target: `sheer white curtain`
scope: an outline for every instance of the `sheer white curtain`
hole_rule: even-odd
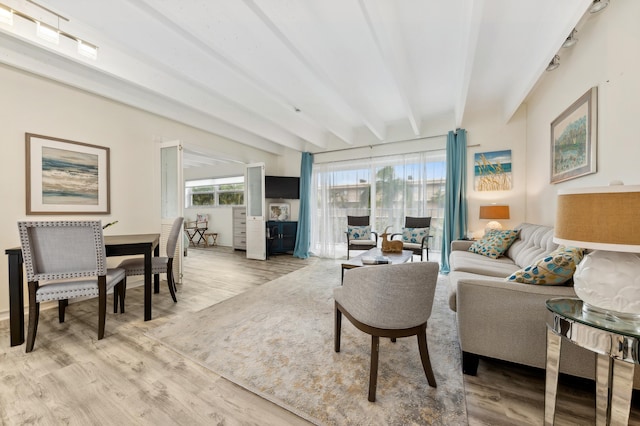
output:
[[[312,229],[311,250],[315,255],[332,258],[346,257],[346,215],[369,215],[371,219],[372,229],[381,232],[388,226],[390,232],[401,232],[406,216],[422,217],[432,216],[431,247],[439,247],[442,225],[446,169],[445,165],[446,155],[444,151],[425,152],[337,162],[314,164],[313,176],[314,198],[312,202],[317,206],[316,214],[312,215]]]

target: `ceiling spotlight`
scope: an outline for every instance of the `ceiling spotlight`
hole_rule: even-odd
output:
[[[597,13],[608,6],[609,4],[609,0],[594,0],[592,4],[589,9],[589,12],[593,14],[593,13]]]
[[[578,32],[574,29],[571,33],[566,39],[563,43],[562,46],[564,48],[568,48],[574,45],[578,42],[578,40],[575,36],[575,34]]]
[[[554,70],[559,67],[560,63],[560,57],[557,55],[555,55],[551,62],[549,64],[546,69],[546,71],[550,71]]]
[[[1,8],[0,6],[0,22],[10,25],[13,25],[13,10],[9,8],[5,8],[3,5]]]

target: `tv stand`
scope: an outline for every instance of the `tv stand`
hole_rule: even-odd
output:
[[[292,253],[295,247],[297,231],[297,221],[266,221],[267,233],[267,259],[271,254],[282,253]]]

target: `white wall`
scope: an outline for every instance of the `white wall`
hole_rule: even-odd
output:
[[[467,130],[467,165],[468,230],[478,237],[482,236],[488,220],[479,220],[479,206],[493,203],[510,205],[510,220],[499,220],[505,229],[512,227],[525,221],[526,199],[526,169],[526,106],[517,110],[510,122],[505,125],[498,111],[475,113],[464,118],[462,127]],[[512,189],[501,191],[474,191],[474,155],[479,153],[504,150],[510,148],[512,157]]]
[[[558,189],[576,187],[604,186],[613,180],[621,180],[628,184],[640,184],[640,168],[637,163],[640,158],[640,144],[638,140],[638,121],[640,113],[640,60],[637,54],[640,50],[640,27],[637,20],[640,15],[640,2],[633,0],[613,0],[607,8],[588,19],[578,33],[579,42],[570,49],[563,49],[561,53],[561,66],[554,71],[546,73],[527,101],[527,177],[527,200],[526,219],[531,222],[553,225],[555,218],[556,196]],[[598,86],[598,128],[597,173],[553,185],[549,183],[550,175],[550,123],[578,98],[593,86]]]
[[[105,230],[105,234],[160,232],[159,174],[156,142],[164,140],[178,140],[206,145],[242,162],[273,162],[274,156],[199,130],[136,109],[4,66],[0,66],[0,141],[3,150],[0,159],[0,198],[2,202],[2,219],[0,223],[0,247],[7,248],[20,246],[16,222],[22,220],[99,218],[105,222],[119,220],[118,224]],[[27,132],[109,147],[111,167],[111,214],[88,216],[25,216],[25,136]],[[8,311],[8,269],[6,260],[0,263],[0,318],[6,318]],[[118,259],[109,259],[109,265],[117,264]]]

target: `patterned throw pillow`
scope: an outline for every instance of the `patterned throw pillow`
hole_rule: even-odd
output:
[[[371,240],[371,226],[348,226],[348,232],[350,240]]]
[[[402,239],[403,243],[410,243],[421,244],[424,237],[427,235],[429,228],[403,228]]]
[[[572,278],[577,266],[584,256],[584,250],[576,247],[565,247],[561,246],[548,255],[532,264],[514,273],[505,279],[507,281],[540,285],[558,285],[563,284]]]
[[[503,255],[505,251],[506,251],[519,235],[519,230],[488,230],[481,240],[474,242],[469,249],[469,251],[495,259]]]

